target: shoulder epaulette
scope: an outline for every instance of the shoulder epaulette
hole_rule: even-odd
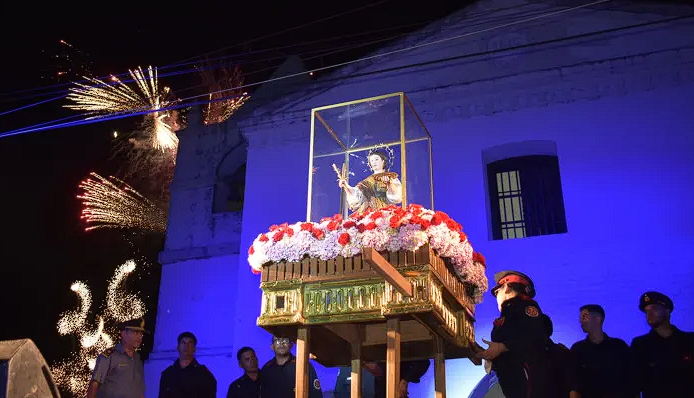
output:
[[[109,348],[107,349],[103,352],[102,352],[101,356],[102,355],[106,358],[113,352],[113,348]]]

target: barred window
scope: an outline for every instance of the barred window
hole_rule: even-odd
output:
[[[564,206],[558,160],[557,156],[539,155],[532,155],[508,158],[487,164],[487,172],[492,223],[492,237],[496,240],[555,234],[568,232]]]

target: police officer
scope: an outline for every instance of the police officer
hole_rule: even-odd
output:
[[[287,337],[273,337],[271,347],[276,355],[262,367],[260,376],[261,386],[261,396],[264,398],[295,398],[296,359],[295,356],[290,353],[294,343]],[[309,362],[309,398],[323,398],[321,387],[314,368]]]
[[[144,379],[143,364],[137,350],[142,344],[143,334],[146,333],[144,319],[139,318],[123,322],[120,326],[120,342],[112,348],[108,349],[98,356],[87,393],[87,398],[144,398]]]
[[[694,397],[694,333],[682,331],[670,323],[670,315],[674,308],[672,300],[662,293],[650,291],[640,295],[639,309],[645,313],[647,322],[651,328],[650,333],[634,338],[631,344],[637,368],[637,379],[643,398]]]
[[[534,282],[526,275],[516,271],[503,271],[495,275],[496,286],[492,290],[492,294],[496,297],[501,316],[495,320],[490,341],[482,340],[490,346],[476,356],[492,362],[492,368],[497,374],[501,388],[506,398],[547,398],[547,384],[548,360],[546,348],[548,340],[538,303],[533,300],[535,293]]]
[[[227,398],[260,398],[260,385],[258,359],[254,350],[250,347],[242,347],[237,352],[237,358],[239,366],[244,370],[244,374],[230,384],[227,394]]]
[[[178,337],[177,351],[180,355],[174,362],[162,372],[160,380],[159,394],[159,398],[216,398],[217,383],[215,378],[206,366],[199,363],[195,357],[197,342],[196,336],[190,332],[183,332]]]

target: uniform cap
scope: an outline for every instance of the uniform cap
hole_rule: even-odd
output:
[[[136,318],[121,323],[119,328],[121,331],[124,330],[128,329],[130,330],[141,331],[145,333],[149,333],[145,328],[145,322],[143,318]]]
[[[492,295],[496,296],[496,292],[507,283],[518,283],[524,285],[526,288],[526,294],[531,298],[535,297],[536,292],[535,291],[534,283],[530,277],[518,271],[509,270],[507,271],[503,271],[495,274],[494,278],[496,285],[491,291]]]
[[[639,302],[639,309],[645,312],[645,306],[652,304],[659,304],[670,310],[672,312],[674,309],[674,304],[671,299],[667,296],[661,293],[653,291],[649,291],[641,295]]]

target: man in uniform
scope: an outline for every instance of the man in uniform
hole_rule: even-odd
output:
[[[239,366],[244,370],[244,375],[232,382],[228,389],[227,398],[260,398],[260,386],[258,360],[255,351],[249,347],[242,347],[237,352],[237,358]]]
[[[175,360],[173,364],[166,368],[161,374],[159,392],[159,398],[216,398],[217,383],[215,378],[206,366],[200,364],[195,357],[197,342],[196,336],[190,332],[183,332],[178,337],[177,350],[179,354],[179,358]]]
[[[608,336],[603,330],[605,311],[599,304],[587,304],[580,307],[579,321],[582,329],[587,335],[585,339],[574,343],[571,349],[577,369],[578,383],[575,389],[580,394],[580,398],[633,398],[638,395],[634,386],[632,352],[626,342],[621,339]]]
[[[289,338],[283,337],[273,337],[271,347],[276,355],[262,367],[260,376],[261,388],[261,396],[269,398],[294,398],[295,394],[296,360],[295,356],[290,353],[294,343]],[[309,381],[308,385],[309,393],[309,398],[323,398],[321,387],[314,368],[309,362]]]
[[[647,322],[651,328],[650,333],[634,338],[631,345],[635,358],[638,386],[644,398],[657,398],[694,397],[694,333],[682,331],[670,323],[670,315],[674,308],[672,300],[662,293],[650,291],[640,295],[639,309],[645,313]]]
[[[492,290],[492,294],[496,297],[501,316],[495,320],[491,336],[491,342],[483,339],[483,342],[489,345],[487,349],[477,354],[478,357],[492,362],[492,368],[497,374],[501,388],[506,398],[547,398],[547,383],[548,361],[546,348],[548,339],[539,305],[532,299],[536,296],[534,284],[528,276],[516,271],[503,271],[495,275],[496,286]]]
[[[87,393],[87,398],[144,398],[144,392],[145,388],[144,381],[143,364],[136,350],[141,346],[144,332],[146,334],[144,319],[139,318],[123,322],[120,326],[120,342],[98,356]]]

